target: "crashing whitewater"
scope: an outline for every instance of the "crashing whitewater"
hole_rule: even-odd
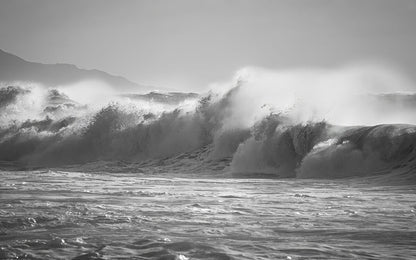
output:
[[[77,91],[70,87],[47,88],[28,83],[2,84],[0,91],[0,153],[1,169],[61,168],[79,170],[176,174],[180,173],[234,176],[297,178],[339,178],[359,176],[396,176],[416,183],[416,95],[411,92],[411,84],[391,71],[366,67],[359,69],[346,67],[338,70],[273,71],[251,68],[240,70],[231,82],[212,85],[213,90],[199,96],[178,93],[137,95],[128,95],[100,89],[97,82],[77,83]]]

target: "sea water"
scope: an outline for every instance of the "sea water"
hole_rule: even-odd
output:
[[[416,186],[376,184],[370,179],[357,178],[337,180],[265,179],[204,178],[170,177],[164,174],[159,177],[134,174],[92,173],[53,171],[29,171],[11,172],[1,171],[0,177],[0,259],[232,259],[416,259]]]

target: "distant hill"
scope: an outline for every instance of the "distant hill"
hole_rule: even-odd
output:
[[[148,87],[132,82],[120,76],[115,76],[102,71],[82,69],[70,64],[44,64],[27,61],[15,55],[6,52],[0,49],[0,82],[26,81],[39,83],[49,87],[53,87],[59,85],[64,85],[79,82],[85,80],[100,80],[108,84],[117,90],[125,92],[136,92],[146,90],[148,90]]]

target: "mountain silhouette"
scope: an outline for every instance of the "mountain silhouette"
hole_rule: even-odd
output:
[[[120,76],[115,76],[99,70],[80,69],[74,65],[68,64],[45,64],[27,61],[15,55],[6,52],[0,49],[0,82],[4,82],[8,83],[15,82],[32,82],[39,83],[47,87],[54,87],[60,85],[65,85],[86,80],[100,80],[117,90],[122,91],[127,91],[131,92],[142,91],[148,87],[132,82]]]

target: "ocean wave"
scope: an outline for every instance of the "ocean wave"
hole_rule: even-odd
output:
[[[60,89],[46,89],[32,86],[4,87],[0,89],[0,160],[3,168],[70,167],[100,171],[128,172],[186,173],[197,172],[241,177],[248,176],[294,177],[301,178],[337,178],[385,174],[400,170],[414,175],[416,152],[416,126],[400,124],[379,124],[372,126],[340,126],[325,118],[313,116],[300,119],[299,112],[303,105],[295,102],[290,106],[278,106],[267,103],[272,97],[249,100],[252,83],[239,78],[231,89],[222,95],[209,92],[196,101],[194,94],[187,104],[186,95],[166,105],[144,103],[139,99],[132,100],[129,96],[115,96],[113,100],[102,106],[81,103]],[[373,94],[370,106],[377,102],[376,110],[382,104],[399,104],[402,97],[406,98],[407,109],[412,111],[412,95],[383,95],[378,100]]]

